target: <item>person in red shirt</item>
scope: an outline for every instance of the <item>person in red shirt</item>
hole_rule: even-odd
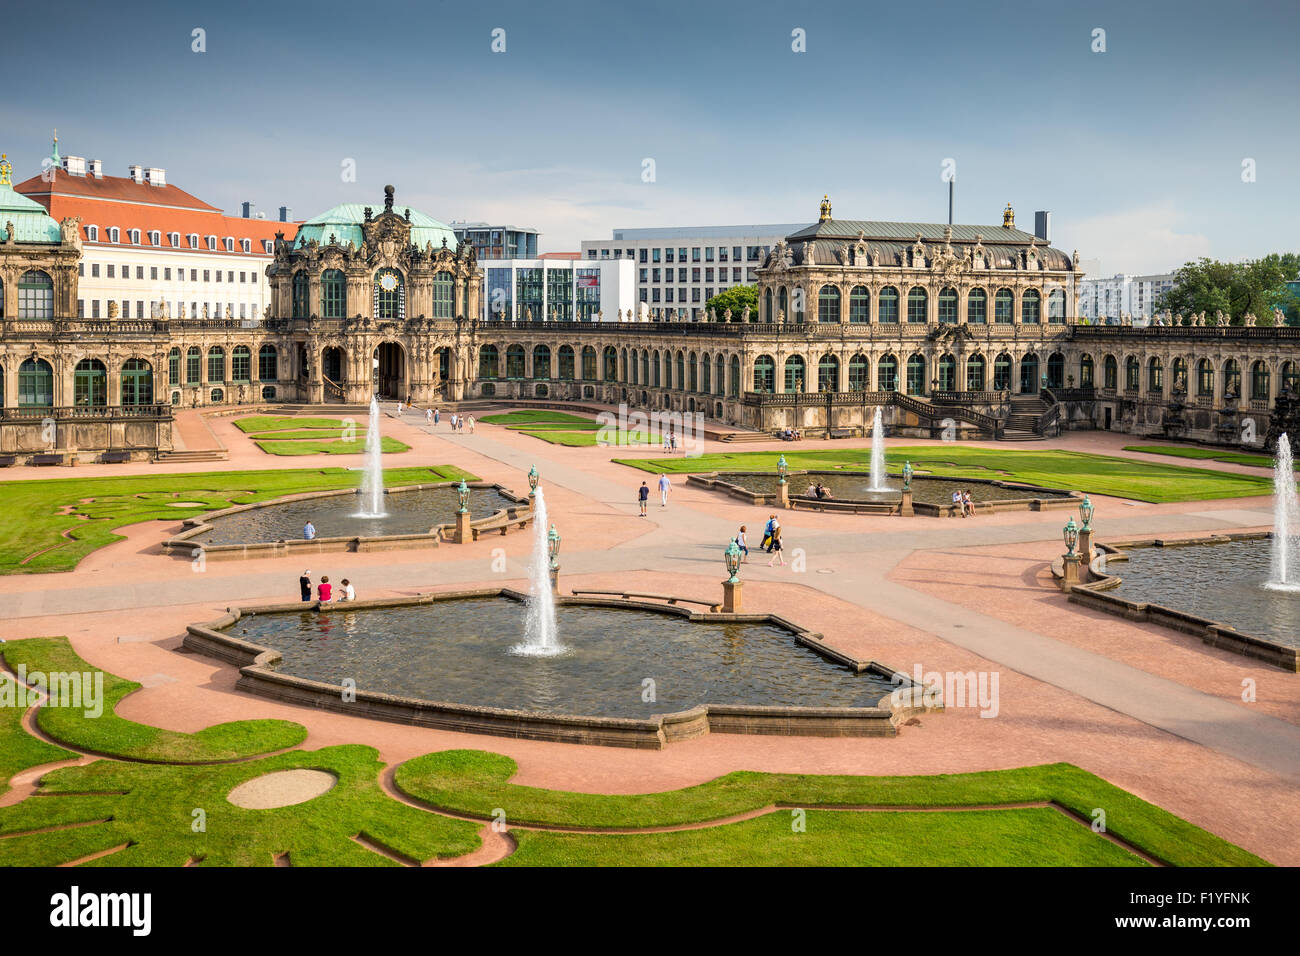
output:
[[[322,576],[320,584],[318,586],[318,598],[321,603],[329,603],[332,599],[332,586],[330,585],[328,576]]]

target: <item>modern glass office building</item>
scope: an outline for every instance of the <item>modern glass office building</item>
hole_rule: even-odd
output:
[[[473,245],[477,258],[481,260],[512,259],[532,259],[538,256],[538,246],[539,232],[534,229],[509,225],[493,225],[483,222],[452,221],[450,225],[459,241],[468,241]]]

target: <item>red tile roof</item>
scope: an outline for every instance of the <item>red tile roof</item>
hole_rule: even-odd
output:
[[[551,252],[547,253],[543,253],[538,256],[539,259],[554,259],[577,260],[582,258],[582,252]]]

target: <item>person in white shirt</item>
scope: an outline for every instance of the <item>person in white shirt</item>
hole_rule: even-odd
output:
[[[661,474],[658,481],[658,485],[661,495],[661,507],[666,507],[667,499],[672,486],[666,474]]]
[[[426,408],[426,424],[431,425],[433,424],[433,408]]]
[[[468,430],[472,435],[475,431],[475,427],[476,421],[473,415],[469,415],[468,418]]]
[[[338,598],[339,602],[351,601],[355,601],[355,589],[348,579],[343,579],[341,583],[341,592]]]

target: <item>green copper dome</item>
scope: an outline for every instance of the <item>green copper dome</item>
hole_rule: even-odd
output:
[[[61,243],[62,235],[59,223],[48,215],[44,207],[37,202],[16,192],[11,186],[11,166],[4,155],[0,155],[0,236],[5,241],[9,241],[8,222],[13,224],[14,238],[17,242]]]
[[[364,241],[361,226],[365,219],[365,204],[346,203],[336,206],[304,222],[298,229],[294,240],[296,245],[304,238],[308,241],[315,240],[322,245],[328,244],[332,234],[339,245],[346,246],[350,240],[357,247]],[[456,249],[457,240],[453,230],[443,223],[412,208],[408,210],[411,226],[410,241],[422,250],[430,242],[435,250],[441,248],[445,239],[448,248]],[[394,205],[393,211],[400,216],[406,217],[408,207]],[[372,217],[376,217],[383,212],[382,207],[379,211],[372,210]]]

